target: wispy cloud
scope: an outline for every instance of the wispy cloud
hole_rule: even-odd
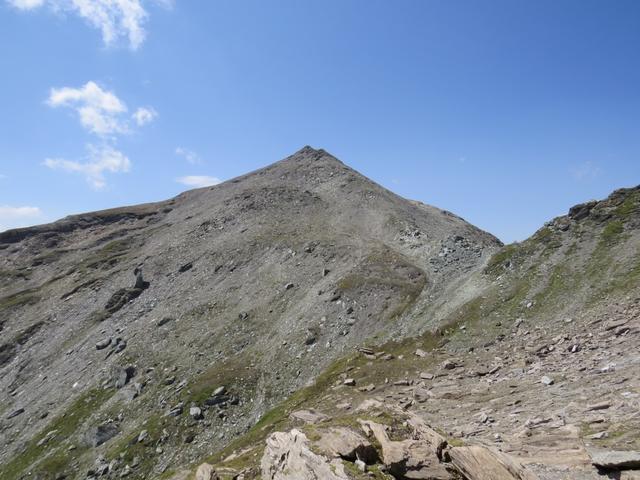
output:
[[[51,88],[47,103],[51,108],[66,107],[75,110],[83,127],[92,133],[101,136],[131,133],[130,119],[125,115],[128,111],[127,105],[113,92],[105,89],[92,80],[78,88],[73,87]],[[152,106],[140,107],[132,114],[131,118],[137,126],[143,126],[154,120],[159,115]]]
[[[139,107],[132,116],[138,126],[143,126],[151,122],[157,118],[158,114],[153,107]]]
[[[100,138],[99,146],[92,144],[87,145],[88,157],[82,161],[70,160],[63,158],[47,158],[43,163],[47,168],[73,173],[82,173],[93,189],[100,190],[106,187],[105,173],[124,173],[130,171],[131,163],[128,157],[114,147],[119,135],[131,133],[138,126],[147,125],[159,115],[153,107],[139,107],[129,118],[127,105],[116,94],[101,87],[96,82],[90,81],[79,88],[67,87],[51,89],[47,104],[53,108],[64,107],[73,109],[77,114],[81,124],[88,132]]]
[[[86,161],[82,162],[74,161],[58,158],[48,158],[42,163],[46,166],[51,169],[81,174],[85,176],[86,181],[96,190],[100,190],[106,188],[105,172],[114,173],[125,173],[129,171],[131,167],[131,161],[121,152],[108,145],[97,147],[93,145],[87,145],[88,157]]]
[[[9,4],[16,8],[23,10],[28,10],[36,8],[41,6],[44,4],[44,0],[7,0]]]
[[[176,179],[177,182],[190,187],[198,188],[215,185],[221,183],[221,180],[215,177],[203,175],[193,175],[187,176],[180,177]]]
[[[181,147],[177,147],[175,150],[176,155],[183,157],[188,163],[193,164],[199,164],[203,163],[201,157],[195,152],[186,148]]]
[[[570,169],[570,173],[573,178],[578,181],[583,181],[590,180],[594,179],[598,177],[602,174],[602,169],[591,161],[587,161]]]
[[[148,18],[148,14],[141,0],[5,0],[12,6],[25,12],[46,6],[55,11],[69,12],[79,16],[95,28],[101,31],[103,41],[105,45],[112,46],[122,39],[126,39],[131,49],[135,50],[141,46],[146,37],[145,25]],[[171,2],[164,0],[157,0],[161,4],[170,7]]]
[[[39,207],[29,206],[16,206],[0,205],[0,232],[12,228],[16,228],[32,224],[40,218],[42,218],[42,212]]]
[[[129,129],[121,114],[127,113],[127,105],[112,92],[103,89],[93,81],[89,81],[83,86],[79,88],[66,87],[60,88],[52,88],[47,102],[50,107],[66,107],[73,108],[77,113],[84,128],[98,135],[126,133]]]

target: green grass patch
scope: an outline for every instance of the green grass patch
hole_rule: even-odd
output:
[[[11,480],[19,478],[33,465],[33,471],[40,471],[44,473],[61,474],[72,459],[76,458],[86,448],[78,444],[76,450],[62,452],[69,445],[63,445],[91,415],[113,395],[113,390],[92,389],[82,395],[70,405],[63,414],[53,420],[38,434],[31,440],[21,452],[8,462],[0,467],[0,477],[4,480]],[[37,443],[44,438],[50,431],[56,431],[55,438],[41,445]],[[45,470],[55,468],[55,471]]]
[[[635,213],[640,212],[640,192],[636,191],[627,196],[627,198],[614,210],[614,214],[622,219],[626,219]]]
[[[17,293],[12,295],[7,296],[0,299],[0,311],[4,310],[13,309],[28,305],[32,305],[38,302],[40,298],[37,294],[38,289],[29,289]]]
[[[155,455],[154,450],[156,445],[162,434],[162,430],[165,429],[172,435],[177,427],[172,427],[166,419],[158,414],[154,414],[148,418],[136,431],[126,436],[109,449],[106,458],[121,458],[124,464],[131,464],[137,456],[139,460],[139,463],[135,470],[135,475],[132,474],[132,478],[144,478],[152,469],[154,465]],[[139,435],[142,430],[146,430],[148,435],[146,439],[142,442],[137,441]]]
[[[621,220],[613,220],[608,222],[602,231],[600,238],[602,243],[608,246],[613,245],[617,241],[624,230],[623,224]]]
[[[503,272],[511,262],[518,251],[519,244],[511,244],[503,247],[490,258],[485,269],[485,273],[497,276]]]

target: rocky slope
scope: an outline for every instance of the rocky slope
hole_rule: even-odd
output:
[[[640,187],[616,191],[605,200],[574,206],[567,215],[549,222],[527,241],[502,247],[496,239],[446,212],[399,198],[356,173],[325,152],[306,148],[279,163],[216,187],[192,191],[167,202],[73,217],[54,224],[0,234],[0,268],[2,272],[0,372],[2,463],[0,478],[72,478],[273,479],[396,479],[541,480],[638,478],[640,455]]]
[[[222,476],[266,479],[347,478],[511,480],[515,479],[548,480],[615,478],[629,479],[640,478],[640,263],[640,187],[616,191],[607,199],[573,207],[567,215],[551,221],[525,242],[504,247],[489,260],[485,268],[470,274],[469,279],[481,293],[447,315],[437,331],[398,341],[367,346],[339,360],[311,386],[288,399],[245,436],[208,460]],[[327,465],[331,466],[331,477],[321,473]]]
[[[169,201],[73,216],[48,225],[0,233],[0,462],[0,478],[86,478],[88,474],[129,475],[133,478],[157,478],[223,448],[254,425],[270,409],[313,380],[335,360],[353,351],[353,347],[423,334],[472,297],[477,287],[475,277],[500,244],[495,238],[447,212],[401,198],[365,178],[325,152],[308,147],[269,167],[212,187],[187,192]]]

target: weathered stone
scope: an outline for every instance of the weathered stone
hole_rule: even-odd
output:
[[[135,376],[135,367],[131,366],[122,367],[120,366],[113,366],[111,372],[111,380],[113,385],[116,389],[120,389],[124,387],[129,381],[129,380]]]
[[[434,447],[427,442],[423,441],[410,439],[399,441],[391,441],[384,426],[371,421],[360,421],[361,425],[372,433],[382,449],[382,460],[390,473],[397,478],[447,480],[453,477],[440,462]]]
[[[91,428],[84,434],[85,442],[91,447],[96,447],[104,443],[112,438],[118,434],[119,432],[118,428],[112,423],[106,423]]]
[[[25,412],[24,408],[19,408],[15,410],[14,410],[6,416],[6,419],[11,419]]]
[[[603,402],[602,402],[591,405],[586,408],[587,411],[594,411],[607,409],[611,407],[611,403],[607,401]]]
[[[197,468],[195,476],[195,480],[218,480],[218,476],[213,466],[207,463],[203,463]]]
[[[290,418],[296,420],[302,421],[307,424],[316,424],[326,420],[330,417],[320,412],[310,409],[308,410],[301,410],[295,411],[290,414]]]
[[[183,411],[184,405],[181,401],[180,403],[170,408],[168,412],[164,415],[167,416],[172,416],[176,417],[181,415]]]
[[[168,317],[164,317],[157,322],[156,325],[157,327],[161,327],[175,320],[173,317],[170,317],[166,316]]]
[[[456,368],[457,366],[456,362],[452,360],[449,359],[449,360],[444,361],[442,365],[442,368],[446,370],[451,370]]]
[[[634,451],[619,451],[599,450],[590,452],[590,454],[593,465],[606,470],[615,470],[640,469],[640,452]]]
[[[514,459],[496,450],[480,446],[475,445],[466,447],[457,447],[451,448],[448,452],[451,462],[464,477],[469,480],[537,480],[538,477]]]
[[[226,392],[226,387],[222,386],[218,387],[213,391],[213,392],[211,396],[214,397],[222,395]]]
[[[307,437],[300,431],[294,429],[289,432],[275,432],[267,438],[266,447],[261,462],[261,472],[263,480],[349,480],[341,460],[336,459],[329,461],[326,457],[314,453],[309,447]]]
[[[359,434],[346,427],[333,427],[321,432],[321,438],[314,443],[320,452],[331,457],[339,457],[351,461],[359,459],[369,464],[374,463],[377,459],[377,453],[375,449],[368,440]]]
[[[111,344],[111,338],[107,338],[97,342],[95,346],[97,350],[101,350],[107,347]]]

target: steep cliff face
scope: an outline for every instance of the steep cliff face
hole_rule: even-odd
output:
[[[468,299],[466,281],[481,272],[488,258],[501,246],[497,239],[447,212],[401,198],[360,175],[324,151],[306,147],[295,154],[268,167],[213,187],[189,191],[169,201],[73,216],[52,224],[0,233],[0,387],[3,478],[20,478],[28,473],[48,479],[64,473],[70,478],[84,478],[100,454],[111,459],[123,452],[129,464],[138,457],[130,475],[149,478],[219,449],[253,425],[268,409],[315,378],[332,361],[352,351],[354,346],[422,333]],[[144,429],[142,442],[135,441]]]

